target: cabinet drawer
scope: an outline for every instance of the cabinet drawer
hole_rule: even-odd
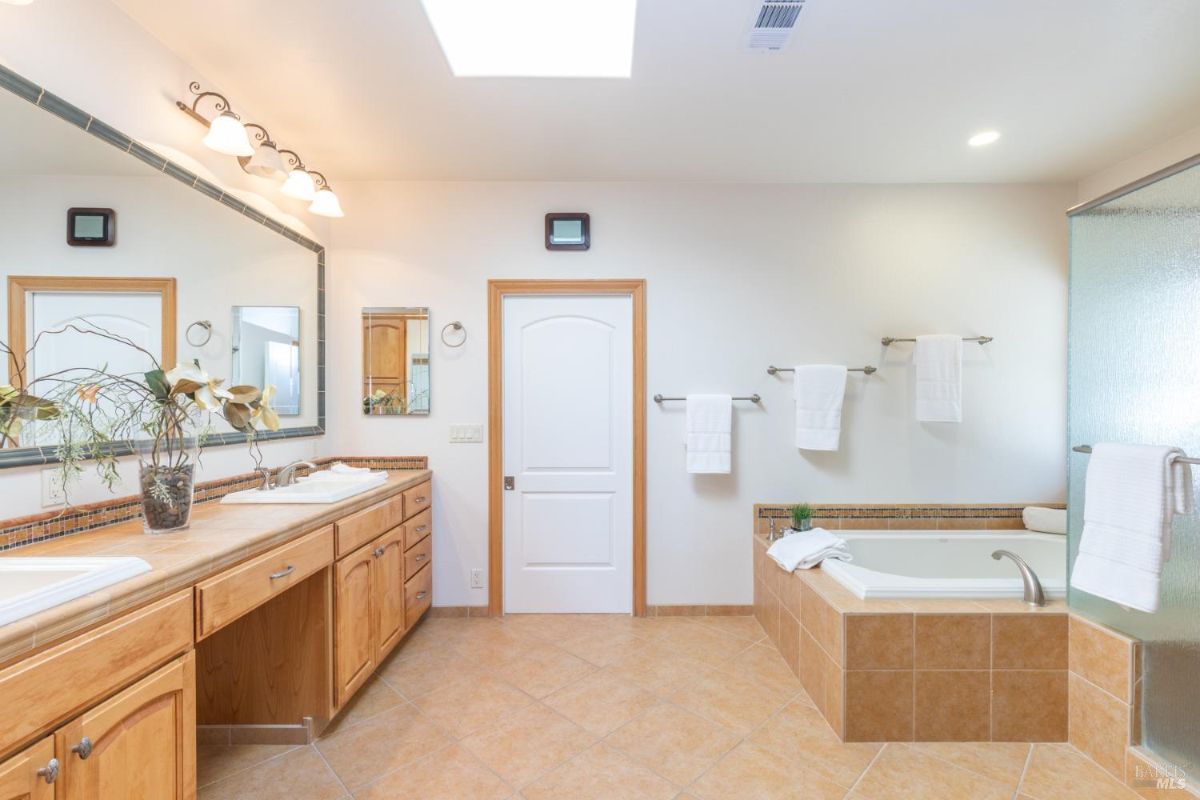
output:
[[[348,554],[402,522],[405,517],[404,511],[406,493],[402,493],[368,507],[341,520],[336,523],[336,557],[340,558]]]
[[[431,504],[431,482],[427,481],[403,492],[404,502],[404,518],[406,519],[428,508]]]
[[[196,585],[196,633],[198,639],[209,635],[296,584],[331,563],[333,559],[333,526],[327,526]]]
[[[427,510],[408,520],[405,524],[405,549],[411,548],[430,535],[432,526],[432,514],[431,510]]]
[[[407,550],[404,555],[405,562],[404,571],[404,577],[406,581],[412,578],[423,568],[431,562],[432,550],[432,536],[425,536],[421,541]]]
[[[405,590],[406,627],[411,627],[431,605],[432,599],[432,568],[426,565],[418,571],[414,576],[406,581]]]
[[[0,671],[0,706],[3,722],[0,726],[0,753],[8,751],[21,742],[53,726],[124,686],[192,646],[192,598],[190,588],[84,633]]]

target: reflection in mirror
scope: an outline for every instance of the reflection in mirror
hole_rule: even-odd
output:
[[[363,308],[363,355],[364,371],[362,401],[364,414],[377,416],[392,415],[427,415],[430,411],[429,342],[429,308]]]
[[[233,310],[232,384],[276,387],[272,404],[279,416],[294,416],[300,414],[301,401],[300,382],[300,308],[295,306],[235,306]]]

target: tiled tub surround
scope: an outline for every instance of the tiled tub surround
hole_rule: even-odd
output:
[[[814,511],[813,525],[830,530],[1023,530],[1022,511],[1032,505],[1055,508],[1065,508],[1063,503],[1041,503],[1017,504],[811,504]],[[754,505],[754,532],[763,536],[769,532],[771,519],[776,520],[776,529],[781,531],[790,525],[790,504],[771,504]]]
[[[141,514],[140,497],[131,495],[118,497],[100,502],[69,507],[61,510],[0,521],[0,552],[38,542],[87,531],[139,518]],[[422,470],[427,468],[427,458],[410,456],[350,456],[316,458],[311,461],[320,468],[336,462],[342,462],[352,466],[391,470]],[[214,502],[231,493],[257,487],[262,479],[258,473],[243,473],[197,484],[195,488],[195,504]],[[298,476],[308,475],[309,470],[305,467],[296,471]]]

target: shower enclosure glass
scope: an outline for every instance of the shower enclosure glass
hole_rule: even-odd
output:
[[[1200,166],[1194,166],[1071,216],[1068,433],[1070,446],[1103,442],[1170,444],[1200,457]],[[1200,776],[1200,513],[1176,517],[1158,614],[1128,610],[1082,591],[1070,590],[1069,605],[1144,642],[1144,664],[1141,691],[1143,744],[1196,779]],[[1069,452],[1069,554],[1073,566],[1081,532],[1087,455]]]

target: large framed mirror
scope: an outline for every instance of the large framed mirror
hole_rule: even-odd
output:
[[[366,416],[399,416],[428,415],[430,411],[430,375],[429,308],[388,307],[384,308],[364,308],[362,314],[363,364],[362,409]]]
[[[205,372],[229,385],[274,386],[273,407],[282,420],[279,429],[258,431],[261,440],[323,435],[325,427],[324,388],[324,247],[299,230],[282,224],[215,184],[1,66],[0,69],[0,264],[6,277],[7,301],[0,304],[0,334],[14,351],[1,384],[24,387],[56,371],[74,367],[139,372],[145,365],[129,362],[128,349],[108,352],[103,338],[54,333],[70,326],[116,331],[148,352],[167,369],[199,360]],[[32,419],[0,444],[0,468],[55,462],[61,445]],[[71,241],[70,210],[111,210],[106,247],[81,247]],[[206,445],[244,444],[247,437],[216,419]],[[117,455],[134,453],[136,441],[114,441],[108,448]]]

